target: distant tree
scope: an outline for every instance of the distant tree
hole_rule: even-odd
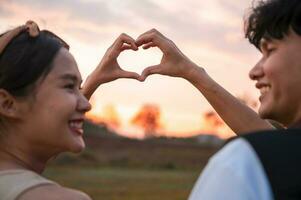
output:
[[[206,133],[217,134],[219,127],[223,126],[224,124],[223,122],[217,114],[216,112],[210,110],[204,113],[202,119],[202,128],[201,126],[202,131]]]
[[[223,138],[225,139],[233,136],[234,134],[233,132],[224,122],[215,111],[210,110],[210,111],[205,112],[202,117],[201,130],[204,133],[215,135],[221,138]]]
[[[160,120],[161,114],[160,109],[157,105],[151,104],[146,104],[141,107],[141,108],[133,118],[132,117],[131,123],[134,125],[141,127],[144,131],[145,137],[147,138],[156,136],[157,130],[161,128]]]
[[[230,137],[234,135],[233,131],[231,130],[219,116],[215,111],[210,110],[204,113],[202,119],[201,131],[207,133],[208,133],[219,136],[219,137],[226,138]],[[255,110],[258,106],[258,105],[257,101],[252,98],[247,94],[243,94],[236,97],[242,102],[251,108]]]

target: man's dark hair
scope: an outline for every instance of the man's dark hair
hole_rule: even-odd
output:
[[[264,1],[260,0],[257,4],[253,6],[250,13],[245,21],[245,37],[254,45],[259,49],[260,42],[262,38],[269,39],[283,39],[284,36],[288,34],[291,28],[296,34],[301,35],[301,0],[268,0]]]
[[[38,37],[31,37],[27,31],[24,31],[13,39],[8,45],[5,49],[0,55],[0,88],[2,88],[9,92],[12,95],[16,97],[24,97],[31,93],[35,87],[35,83],[39,78],[44,77],[51,71],[52,67],[52,62],[55,56],[59,50],[63,46],[61,42],[46,31],[45,32],[41,31]]]

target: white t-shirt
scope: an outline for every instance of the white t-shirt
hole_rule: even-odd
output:
[[[189,200],[272,200],[273,198],[272,192],[267,178],[262,165],[256,153],[250,144],[245,139],[239,138],[229,143],[212,157],[197,181],[190,195]]]

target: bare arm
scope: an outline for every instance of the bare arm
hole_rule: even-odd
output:
[[[85,97],[89,99],[99,86],[102,84],[110,82],[120,78],[126,78],[135,79],[139,80],[140,75],[136,73],[123,70],[118,64],[117,59],[122,51],[130,49],[135,51],[139,49],[134,42],[136,41],[129,36],[125,34],[121,34],[115,41],[112,45],[106,52],[101,61],[94,71],[89,75],[81,90]]]
[[[240,101],[212,79],[202,68],[196,67],[194,72],[187,80],[195,86],[204,96],[212,106],[215,110],[225,122],[236,134],[245,133],[261,130],[272,129],[274,128],[268,121],[261,119],[257,113],[252,109]]]
[[[136,42],[138,46],[143,46],[144,50],[153,47],[157,47],[164,53],[160,64],[158,65],[148,67],[143,71],[141,80],[145,80],[150,74],[159,74],[183,78],[190,82],[193,85],[201,92],[216,111],[232,130],[237,134],[266,129],[273,129],[273,126],[268,122],[260,118],[257,113],[237,99],[217,83],[207,74],[203,68],[199,67],[182,53],[173,42],[156,30],[153,29],[139,36]]]

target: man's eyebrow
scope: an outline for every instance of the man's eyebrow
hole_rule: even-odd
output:
[[[75,82],[79,82],[81,85],[82,81],[82,80],[77,77],[76,75],[70,74],[62,74],[64,75],[60,76],[60,79],[69,80],[71,80]]]
[[[262,38],[260,41],[259,46],[260,51],[262,51],[262,48],[266,46],[267,44],[267,39],[266,38]]]

